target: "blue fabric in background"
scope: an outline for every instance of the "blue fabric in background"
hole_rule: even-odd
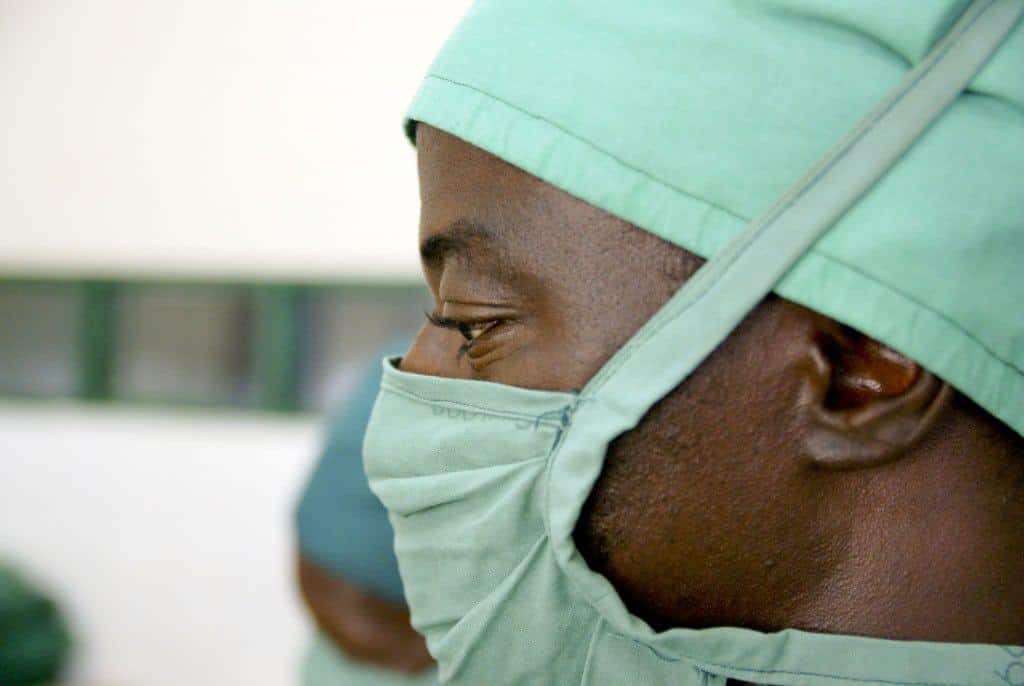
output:
[[[371,492],[363,469],[362,446],[365,430],[380,386],[381,368],[378,357],[367,362],[360,381],[331,418],[326,444],[301,498],[297,513],[297,522],[299,546],[304,555],[358,587],[384,598],[405,602],[393,545],[394,535],[383,506]],[[381,351],[381,356],[404,352],[408,346],[407,338],[400,343],[394,342]]]

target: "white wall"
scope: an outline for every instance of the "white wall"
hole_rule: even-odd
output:
[[[296,683],[296,667],[310,634],[292,580],[292,507],[318,447],[319,429],[314,419],[235,415],[172,414],[82,407],[0,404],[0,557],[13,557],[61,599],[81,640],[70,684],[96,686],[283,686]]]
[[[414,152],[401,134],[402,115],[430,61],[470,0],[0,0],[0,274],[244,278],[419,278],[415,241],[418,208]],[[282,686],[291,684],[308,629],[291,581],[291,505],[316,452],[319,430],[314,420],[205,413],[168,413],[8,403],[0,405],[0,554],[22,562],[65,601],[81,643],[72,683],[100,686]]]
[[[418,278],[415,239],[418,207],[414,153],[401,133],[402,116],[432,58],[470,0],[63,0],[0,0],[0,233],[0,272],[237,276]]]

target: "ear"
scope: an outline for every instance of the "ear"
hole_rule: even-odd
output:
[[[898,458],[936,424],[953,397],[952,388],[915,362],[867,336],[824,317],[819,317],[808,343],[806,373],[802,390],[801,404],[805,421],[804,442],[808,458],[817,466],[835,469],[852,469],[881,465]]]

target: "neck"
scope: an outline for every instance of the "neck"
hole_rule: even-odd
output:
[[[1018,483],[1010,483],[1010,489],[996,496],[976,460],[971,471],[944,473],[927,460],[913,466],[934,468],[902,470],[902,479],[884,475],[865,490],[867,502],[850,516],[850,535],[844,557],[796,616],[793,624],[821,631],[903,640],[1011,645],[1024,645],[1024,557],[1020,552],[1024,546],[1020,523],[1024,514]]]

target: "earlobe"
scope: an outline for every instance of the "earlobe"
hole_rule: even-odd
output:
[[[952,388],[916,363],[868,337],[827,320],[809,339],[800,402],[806,458],[817,466],[834,469],[855,469],[880,465],[897,459],[938,423],[953,396]]]

